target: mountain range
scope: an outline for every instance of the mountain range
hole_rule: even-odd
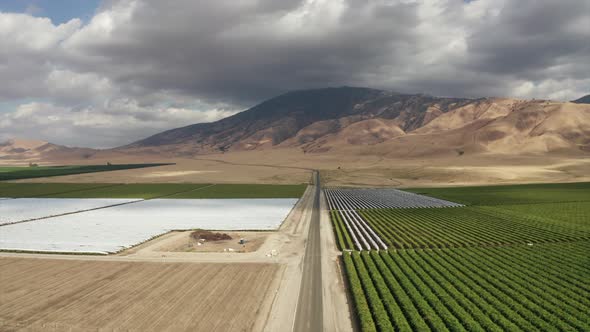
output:
[[[572,103],[585,104],[590,104],[590,94],[582,97],[571,102],[574,102]]]
[[[64,156],[86,158],[105,153],[187,156],[257,150],[298,149],[307,154],[341,153],[350,154],[373,154],[391,158],[489,153],[494,154],[528,154],[567,153],[582,154],[590,152],[590,104],[586,104],[588,96],[572,102],[559,102],[544,100],[524,100],[505,98],[483,98],[475,99],[436,97],[420,94],[403,94],[367,88],[341,87],[289,92],[263,102],[247,110],[215,122],[194,124],[166,131],[127,145],[103,151],[81,148],[70,148],[48,143],[14,141],[0,144],[0,159],[55,159]]]

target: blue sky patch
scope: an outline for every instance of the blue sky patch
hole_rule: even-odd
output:
[[[0,3],[0,11],[4,12],[23,13],[27,13],[39,17],[49,17],[55,25],[67,22],[74,18],[78,18],[87,23],[91,19],[102,0],[2,0]]]

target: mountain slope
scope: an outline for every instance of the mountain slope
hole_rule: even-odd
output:
[[[20,156],[20,159],[25,159],[34,158],[38,157],[40,153],[37,149],[42,149],[45,145],[50,143],[34,140],[22,140],[12,139],[4,142],[0,142],[0,159],[7,159],[12,156]]]
[[[97,150],[86,148],[73,148],[37,140],[16,139],[12,139],[4,142],[0,142],[0,161],[10,161],[18,163],[22,163],[38,161],[48,159],[54,159],[74,157],[80,159],[86,159],[91,157]]]
[[[354,123],[374,118],[393,120],[386,126],[394,125],[404,132],[413,130],[422,126],[432,119],[454,107],[469,103],[468,99],[452,98],[438,98],[420,95],[405,95],[365,88],[341,87],[291,92],[269,100],[241,113],[212,123],[198,124],[167,131],[120,148],[126,150],[160,148],[198,154],[225,151],[238,151],[259,149],[277,146],[292,146],[305,144],[325,135],[333,134]],[[352,139],[362,144],[364,139]]]
[[[590,104],[590,94],[582,97],[571,102],[574,102],[572,103],[585,104]]]
[[[402,94],[366,88],[341,87],[291,92],[271,99],[240,113],[215,122],[196,124],[170,130],[122,147],[102,151],[59,146],[44,142],[28,143],[9,142],[0,145],[0,159],[25,161],[49,159],[53,160],[125,157],[130,154],[149,154],[153,156],[189,156],[230,152],[260,150],[271,152],[277,149],[295,149],[311,155],[329,153],[345,156],[358,156],[371,155],[390,158],[453,156],[481,154],[503,154],[510,155],[563,153],[576,156],[590,152],[590,104],[567,103],[538,100],[521,100],[505,98],[482,98],[478,99],[442,98],[423,95]]]
[[[464,99],[460,98],[441,98],[423,95],[409,95],[364,88],[343,87],[291,92],[269,100],[243,112],[216,122],[192,125],[167,131],[123,147],[116,151],[133,152],[171,153],[177,155],[192,155],[233,151],[241,151],[283,148],[298,148],[307,153],[321,153],[341,151],[352,154],[371,154],[395,157],[407,157],[446,154],[483,153],[495,153],[506,154],[590,151],[590,105],[535,100],[531,101],[501,98]]]

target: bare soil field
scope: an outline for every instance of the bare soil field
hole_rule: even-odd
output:
[[[576,182],[590,181],[590,158],[552,158],[537,156],[512,157],[491,155],[474,157],[456,157],[429,159],[376,160],[372,163],[353,162],[348,164],[342,163],[336,167],[332,164],[326,164],[326,167],[321,169],[322,178],[325,186],[376,187],[424,187],[447,186],[503,184]]]
[[[170,235],[158,238],[141,245],[136,249],[141,249],[150,246],[152,251],[165,253],[168,252],[236,252],[240,253],[253,252],[259,249],[271,232],[222,232],[232,237],[232,240],[204,241],[198,241],[190,236],[193,231],[182,231],[178,232],[172,232]],[[245,240],[244,244],[239,244],[240,238]]]
[[[97,164],[109,162],[116,164],[123,163],[127,160],[165,160],[169,163],[176,163],[172,165],[151,168],[150,170],[136,169],[136,172],[119,171],[105,172],[100,175],[94,174],[81,174],[38,179],[19,180],[23,182],[49,182],[72,183],[197,183],[246,183],[269,184],[294,184],[307,183],[310,178],[310,171],[303,169],[293,168],[271,165],[264,165],[256,164],[254,159],[250,160],[253,164],[248,166],[249,162],[238,161],[237,164],[220,160],[209,160],[208,156],[203,156],[204,159],[172,158],[161,157],[155,158],[147,158],[140,156],[129,156],[124,158],[114,159],[66,160],[61,160],[54,162],[44,162],[43,165],[60,164],[58,165]]]
[[[433,155],[421,157],[396,158],[369,154],[370,147],[360,147],[351,153],[331,152],[318,154],[304,153],[299,149],[288,148],[196,156],[192,158],[167,158],[163,156],[149,156],[133,155],[110,158],[106,156],[85,160],[60,160],[60,164],[98,164],[108,161],[115,163],[141,163],[172,162],[176,165],[149,168],[26,180],[20,181],[33,182],[76,182],[151,183],[156,182],[183,183],[248,183],[295,184],[309,182],[311,169],[320,169],[324,186],[417,187],[526,183],[575,182],[590,181],[590,158],[581,154],[546,155],[538,154],[495,154],[487,153],[455,155]]]
[[[0,330],[5,331],[123,330],[128,331],[250,331],[260,329],[261,322],[256,320],[265,318],[263,302],[280,267],[278,264],[237,263],[227,264],[205,263],[164,263],[100,261],[96,260],[15,258],[0,257]]]

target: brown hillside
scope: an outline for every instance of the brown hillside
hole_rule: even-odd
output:
[[[372,154],[393,157],[403,157],[462,154],[466,153],[533,154],[557,152],[587,152],[590,135],[588,128],[590,124],[589,105],[535,100],[531,101],[502,98],[465,99],[455,98],[441,98],[422,95],[407,95],[369,89],[346,87],[292,92],[272,99],[234,116],[209,124],[201,124],[170,130],[116,150],[123,152],[144,152],[191,156],[223,152],[297,148],[306,153],[316,154],[320,153],[341,152],[353,154]]]
[[[170,130],[122,147],[103,151],[63,147],[43,142],[24,146],[9,142],[0,147],[0,159],[25,160],[41,159],[64,160],[108,159],[129,155],[141,155],[173,157],[196,157],[205,155],[253,151],[297,150],[308,155],[332,154],[364,156],[371,155],[390,158],[457,156],[476,154],[503,154],[507,155],[563,153],[576,156],[590,153],[590,105],[537,100],[521,100],[502,98],[484,98],[478,99],[444,98],[421,95],[398,94],[374,89],[344,87],[291,92],[266,101],[248,110],[212,123],[203,123]]]

